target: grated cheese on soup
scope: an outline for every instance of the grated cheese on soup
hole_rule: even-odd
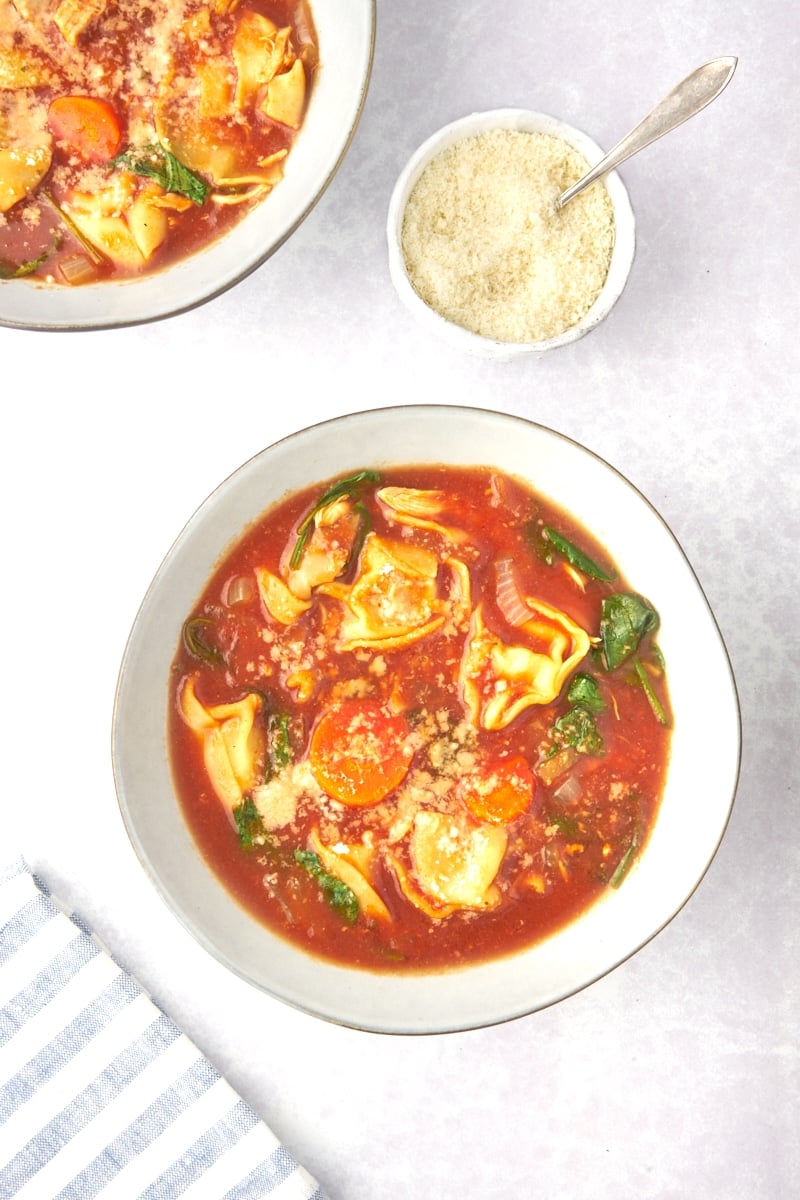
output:
[[[614,218],[611,200],[602,181],[594,184],[557,212],[555,199],[590,168],[587,160],[564,140],[540,133],[498,129],[467,138],[443,151],[424,170],[409,196],[402,227],[402,249],[410,282],[423,301],[447,319],[476,334],[506,342],[541,341],[558,335],[579,322],[595,301],[605,282],[614,243]]]

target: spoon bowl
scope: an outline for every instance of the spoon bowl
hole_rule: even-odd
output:
[[[647,116],[580,179],[564,191],[555,202],[558,210],[592,183],[650,144],[698,113],[724,90],[734,73],[738,59],[732,55],[708,62],[691,73],[654,107]]]

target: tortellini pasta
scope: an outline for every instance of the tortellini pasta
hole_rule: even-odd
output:
[[[0,213],[6,212],[22,200],[36,188],[48,171],[51,163],[51,154],[49,146],[41,145],[36,147],[13,147],[0,150]]]
[[[542,649],[535,650],[524,644],[509,644],[489,629],[485,622],[482,606],[476,608],[461,665],[461,686],[472,720],[487,730],[503,729],[529,706],[547,704],[555,700],[568,677],[590,650],[589,635],[565,614],[540,601],[529,600],[528,604],[536,614],[521,628],[542,643]]]
[[[488,908],[497,903],[499,895],[492,885],[506,850],[508,838],[507,830],[500,826],[473,823],[465,816],[421,809],[415,817],[410,842],[410,849],[416,878],[421,888],[433,901],[446,909],[463,908]]]
[[[194,676],[184,680],[180,696],[181,714],[188,725],[198,736],[202,743],[204,764],[217,797],[227,806],[232,809],[242,802],[243,798],[258,782],[258,767],[264,751],[263,735],[255,721],[261,710],[261,699],[251,691],[239,701],[205,707],[196,696]]]

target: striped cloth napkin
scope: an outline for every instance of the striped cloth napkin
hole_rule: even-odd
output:
[[[257,1200],[326,1200],[317,1184],[191,1042],[93,938],[81,920],[66,914],[21,859],[0,871],[0,1196],[28,1200]]]

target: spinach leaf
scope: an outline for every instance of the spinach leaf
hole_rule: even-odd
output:
[[[367,536],[370,531],[372,524],[369,512],[363,504],[359,503],[354,506],[354,510],[357,515],[358,523],[354,540],[344,569],[345,573],[357,559],[360,554]]]
[[[289,733],[290,717],[284,713],[270,713],[267,717],[266,722],[268,743],[265,775],[268,781],[291,763],[293,756]]]
[[[241,846],[246,849],[250,849],[257,845],[262,844],[266,839],[266,834],[258,811],[251,798],[245,798],[242,803],[233,809],[233,813],[236,829]]]
[[[629,870],[634,860],[639,844],[639,837],[638,833],[634,833],[633,837],[618,863],[616,868],[609,881],[609,886],[617,889],[621,885]]]
[[[295,570],[299,565],[312,530],[314,517],[335,500],[347,495],[358,494],[363,483],[379,481],[380,473],[370,470],[363,470],[332,485],[317,501],[297,527],[297,540],[290,559],[290,567]],[[367,531],[364,527],[364,537]]]
[[[314,852],[297,849],[294,852],[294,859],[318,884],[329,903],[343,918],[350,926],[358,919],[359,907],[357,898],[351,889],[342,881],[324,869],[318,855]]]
[[[9,280],[23,278],[35,272],[37,268],[43,264],[50,255],[50,251],[48,250],[36,258],[20,264],[16,265],[0,258],[0,279]]]
[[[596,756],[603,756],[605,748],[603,740],[599,732],[593,714],[581,705],[576,705],[555,721],[553,728],[554,741],[560,747],[571,746],[581,754]]]
[[[134,148],[118,156],[112,161],[112,166],[124,168],[138,175],[154,179],[165,191],[185,196],[198,206],[204,203],[211,189],[203,179],[180,162],[172,153],[158,142],[142,148]]]
[[[644,598],[634,593],[619,593],[606,598],[602,601],[600,633],[606,664],[610,671],[619,666],[635,652],[645,634],[656,630],[659,625],[659,615]]]
[[[579,705],[593,713],[600,713],[605,707],[598,684],[594,677],[584,673],[578,673],[572,678],[567,694],[567,698],[571,704]]]
[[[580,836],[580,827],[577,820],[572,816],[562,812],[551,812],[544,817],[546,826],[554,826],[565,836],[573,840]]]
[[[590,577],[603,581],[612,581],[617,577],[613,571],[609,573],[597,564],[587,555],[552,527],[544,526],[544,532],[545,536],[557,551],[574,567]]]
[[[605,706],[598,683],[593,676],[579,672],[573,677],[567,692],[567,698],[572,707],[554,722],[551,731],[553,743],[547,758],[554,756],[569,746],[578,753],[599,757],[605,753],[604,741],[598,729],[595,716],[604,710]]]
[[[184,624],[182,632],[184,646],[193,657],[212,666],[225,666],[225,661],[221,651],[207,640],[203,632],[206,627],[213,625],[212,619],[204,617],[195,617],[187,620]]]
[[[666,712],[655,691],[645,668],[640,659],[636,658],[634,662],[635,671],[644,691],[654,715],[661,726],[669,726],[669,721]]]

